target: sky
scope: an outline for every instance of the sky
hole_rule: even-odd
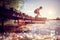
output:
[[[60,17],[60,0],[24,0],[24,5],[22,10],[21,11],[31,16],[35,17],[36,15],[34,12],[35,9],[41,6],[44,7],[39,11],[41,15],[41,16],[38,17],[45,17],[49,19],[53,19],[57,17]]]

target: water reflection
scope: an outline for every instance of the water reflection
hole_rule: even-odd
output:
[[[3,40],[60,40],[60,36],[57,35],[60,34],[60,28],[59,30],[56,28],[60,27],[60,21],[58,20],[47,20],[45,24],[29,24],[24,26],[29,30],[29,32],[25,32],[17,33],[5,33],[3,37],[5,39]],[[22,32],[24,30],[23,28]],[[1,35],[0,38],[1,40]],[[57,30],[58,30],[58,31],[57,32]],[[57,38],[58,38],[59,39],[57,39]]]

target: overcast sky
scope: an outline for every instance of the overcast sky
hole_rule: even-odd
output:
[[[23,9],[21,11],[29,15],[33,16],[37,15],[34,13],[34,10],[40,6],[44,7],[42,8],[44,9],[40,10],[40,13],[42,17],[53,18],[60,17],[60,0],[23,0],[25,1]]]

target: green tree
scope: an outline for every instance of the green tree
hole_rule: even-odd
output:
[[[24,0],[0,0],[0,3],[2,1],[5,5],[9,5],[11,7],[15,8],[17,10],[21,10],[23,8]]]

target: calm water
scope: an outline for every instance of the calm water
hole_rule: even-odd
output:
[[[60,27],[60,20],[47,20],[45,24],[31,24],[31,26],[27,25],[29,26],[25,26],[27,27],[31,30],[30,31],[29,33],[42,35],[50,35],[51,33],[51,31],[55,31],[56,29],[56,28]]]
[[[5,35],[4,40],[9,40],[10,39],[11,40],[13,35],[15,35],[16,39],[18,37],[22,38],[22,40],[26,40],[28,37],[28,40],[45,40],[44,38],[49,38],[47,39],[47,40],[51,40],[53,37],[50,38],[47,37],[51,36],[51,33],[52,35],[53,33],[52,37],[54,35],[59,35],[60,33],[60,28],[58,31],[57,28],[60,27],[60,20],[47,20],[45,24],[30,24],[26,25],[26,28],[30,30],[30,31],[26,33],[22,32],[24,33],[16,33],[18,34],[14,33],[10,33],[8,37],[6,37]],[[56,32],[56,30],[57,30],[57,31]]]

